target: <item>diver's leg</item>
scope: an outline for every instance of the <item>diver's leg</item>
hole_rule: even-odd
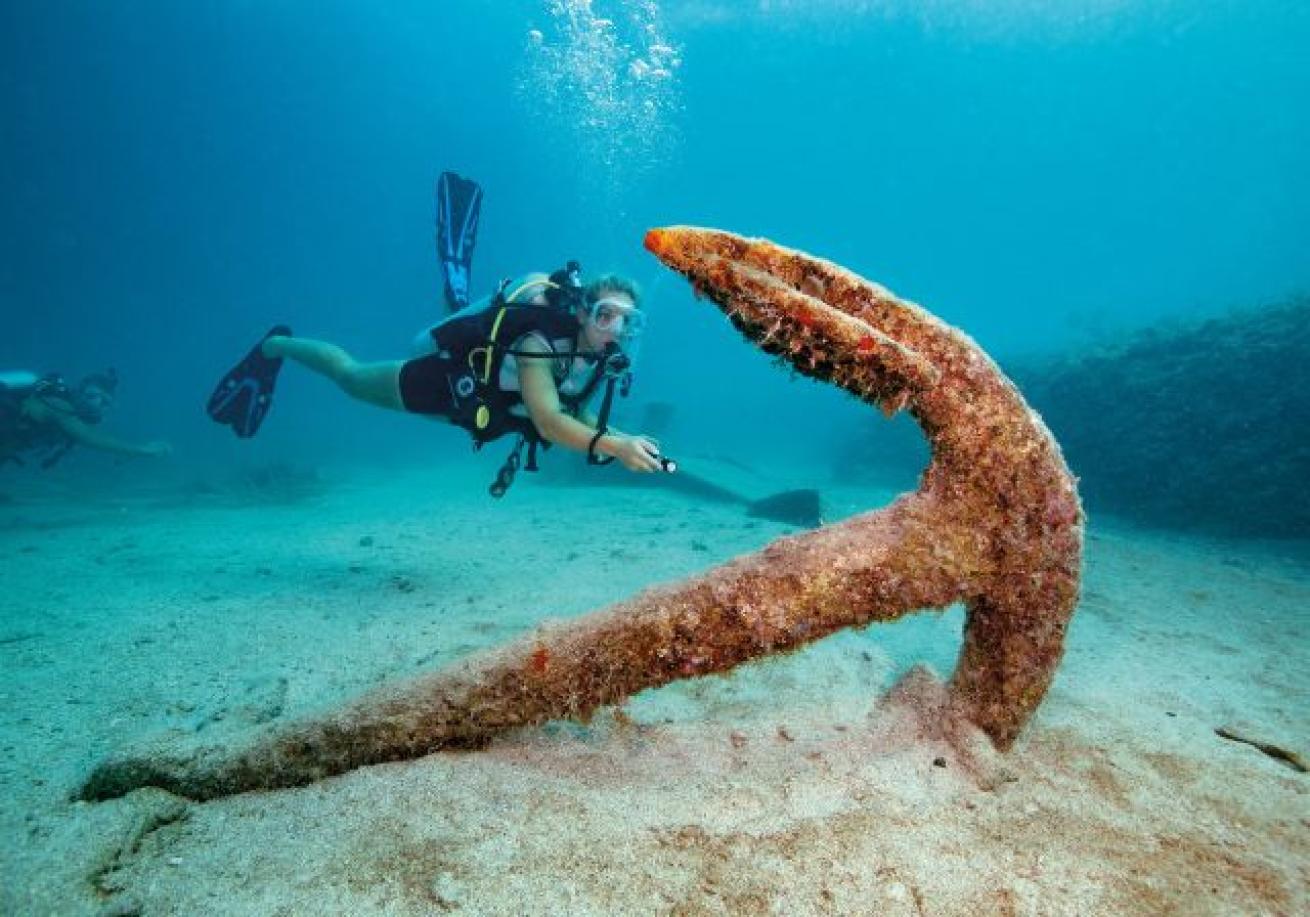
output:
[[[271,358],[286,358],[330,379],[352,398],[377,406],[394,410],[406,410],[400,392],[399,377],[403,361],[385,361],[362,363],[356,360],[342,348],[332,343],[304,338],[274,335],[267,338],[262,345],[264,355]]]

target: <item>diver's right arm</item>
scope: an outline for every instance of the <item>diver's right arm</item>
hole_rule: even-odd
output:
[[[542,360],[520,355],[518,366],[519,380],[523,400],[533,424],[544,439],[585,454],[596,436],[597,430],[565,412],[560,403],[558,392],[550,367],[554,354],[542,343],[528,336],[520,346],[520,351],[534,351],[542,354]],[[598,454],[615,457],[629,470],[639,472],[661,471],[658,443],[645,436],[634,436],[610,431],[599,437],[594,448]]]
[[[91,448],[123,455],[159,457],[172,453],[171,445],[161,441],[154,441],[142,444],[131,443],[103,433],[80,419],[70,406],[66,409],[55,408],[39,399],[30,399],[24,407],[25,414],[38,423],[53,423],[78,444]]]

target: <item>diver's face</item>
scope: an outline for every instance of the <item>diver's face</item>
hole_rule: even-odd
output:
[[[95,385],[87,385],[81,392],[81,401],[88,411],[98,418],[102,416],[112,404],[112,396],[104,389]]]
[[[583,341],[587,350],[602,351],[611,344],[621,343],[639,333],[642,315],[631,296],[621,291],[605,292],[581,315]]]

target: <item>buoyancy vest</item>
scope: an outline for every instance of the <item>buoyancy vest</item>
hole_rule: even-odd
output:
[[[523,403],[520,389],[502,386],[502,368],[507,357],[542,357],[514,350],[514,345],[535,332],[548,342],[558,358],[552,360],[557,383],[563,381],[572,370],[578,322],[570,307],[530,302],[540,293],[558,286],[546,275],[530,275],[515,282],[505,281],[491,298],[470,305],[428,330],[432,349],[449,361],[449,382],[455,405],[449,420],[469,432],[477,448],[506,434],[518,434],[535,443],[542,439],[528,416],[514,409]],[[576,415],[595,392],[605,372],[599,360],[588,379],[580,386],[560,391],[560,402],[566,411]]]

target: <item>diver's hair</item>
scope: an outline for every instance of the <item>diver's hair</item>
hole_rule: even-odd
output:
[[[640,290],[634,281],[622,275],[611,273],[598,276],[587,284],[584,290],[584,302],[589,309],[594,304],[606,293],[623,293],[630,297],[639,309],[642,304]]]

